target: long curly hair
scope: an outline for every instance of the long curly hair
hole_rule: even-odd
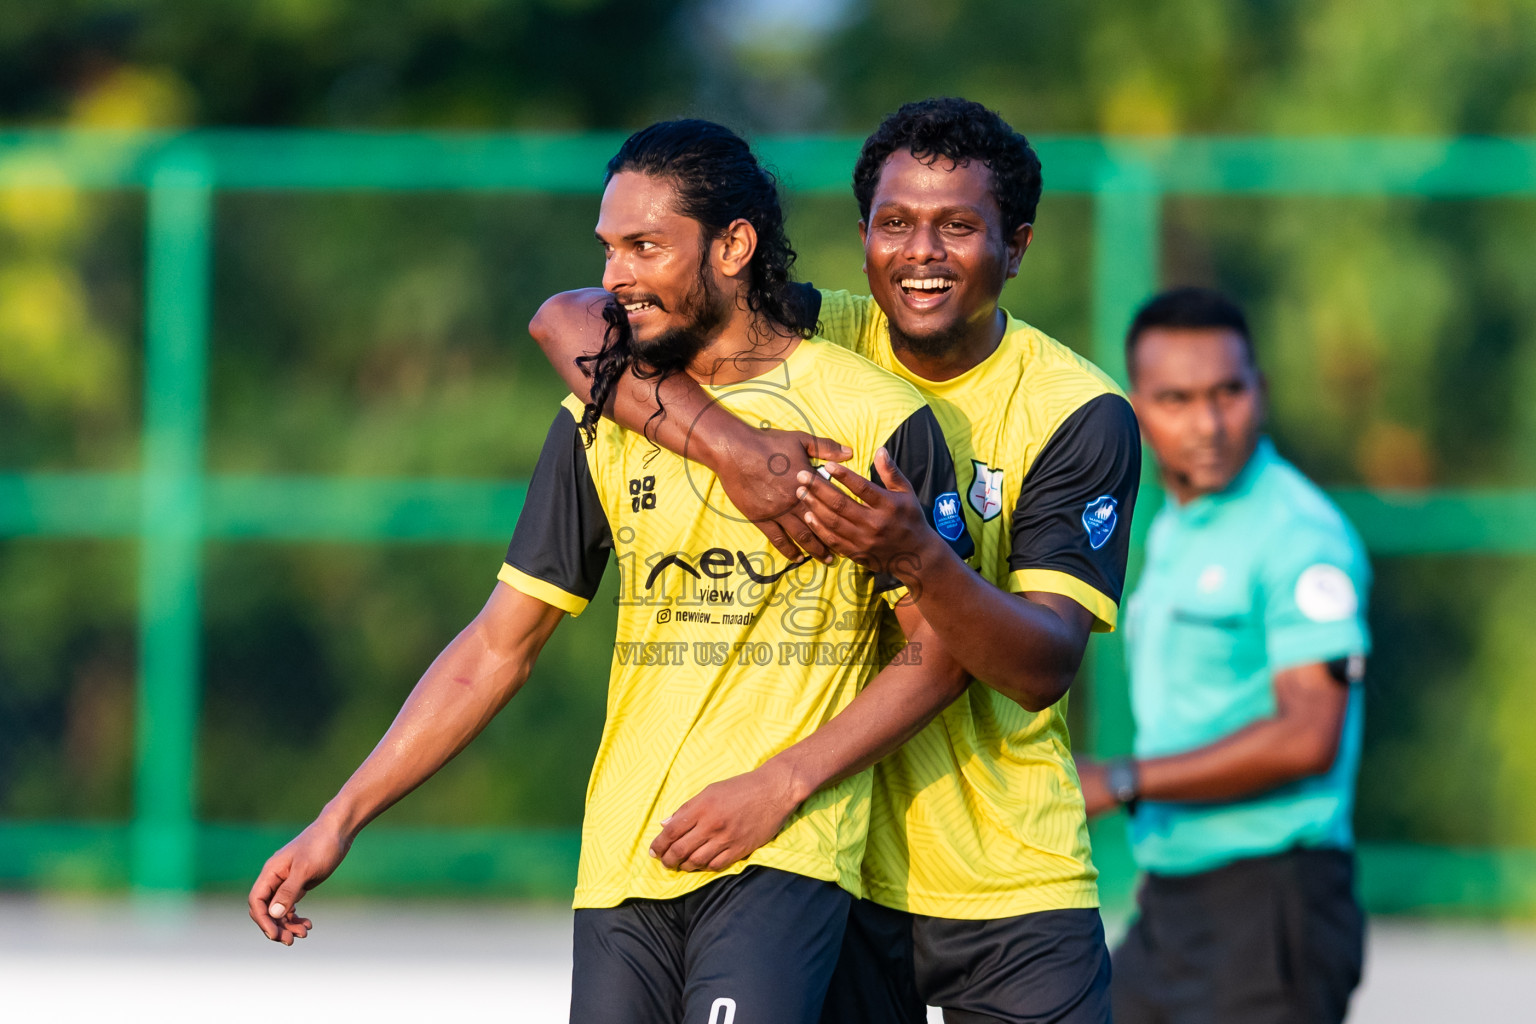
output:
[[[631,171],[669,180],[675,189],[677,212],[699,223],[703,238],[711,240],[740,218],[753,225],[758,242],[749,265],[746,300],[749,311],[782,331],[808,338],[815,330],[815,319],[804,297],[792,287],[790,272],[797,255],[786,236],[777,178],[758,162],[747,143],[728,128],[706,120],[682,119],[654,124],[631,135],[607,164],[604,185],[620,172]],[[632,370],[639,379],[660,380],[680,371],[676,368],[655,369],[636,357],[627,315],[612,301],[602,312],[606,326],[603,346],[597,353],[577,359],[578,366],[592,379],[591,396],[580,425],[588,444],[595,438],[596,425],[624,373]],[[665,413],[659,407],[652,419]]]
[[[868,222],[873,198],[886,161],[893,153],[904,150],[929,165],[941,159],[960,164],[978,160],[991,171],[991,190],[1002,212],[1004,234],[1010,236],[1023,224],[1033,224],[1042,189],[1041,161],[1026,137],[1013,129],[998,114],[979,103],[949,96],[908,103],[886,118],[864,143],[853,172],[853,187],[863,221]]]

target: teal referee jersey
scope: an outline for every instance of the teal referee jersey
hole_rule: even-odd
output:
[[[1138,758],[1166,756],[1205,746],[1275,712],[1272,676],[1286,668],[1366,654],[1370,644],[1365,612],[1371,571],[1358,534],[1331,501],[1263,439],[1246,467],[1226,490],[1180,505],[1170,500],[1155,518],[1149,535],[1145,570],[1125,613]],[[1142,801],[1131,821],[1131,838],[1138,866],[1160,874],[1188,874],[1294,847],[1349,848],[1353,846],[1352,815],[1361,741],[1364,699],[1357,682],[1350,695],[1339,751],[1330,771],[1242,801],[1214,804]]]

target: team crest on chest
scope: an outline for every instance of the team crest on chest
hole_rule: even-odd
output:
[[[970,505],[983,521],[988,521],[998,516],[1002,508],[1003,469],[992,469],[979,460],[972,459],[975,475],[967,497]]]

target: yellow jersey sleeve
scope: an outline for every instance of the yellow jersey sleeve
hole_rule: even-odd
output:
[[[1104,632],[1114,628],[1124,583],[1133,513],[1141,469],[1140,433],[1129,403],[1119,395],[1106,392],[1084,403],[1057,427],[1024,477],[1011,518],[1007,589],[1016,593],[1037,591],[1061,594],[1077,602],[1094,615],[1094,630]]]
[[[530,481],[523,508],[497,579],[529,596],[575,616],[580,614],[597,591],[613,548],[613,538],[571,408],[561,408],[556,414]]]
[[[884,317],[872,297],[855,295],[845,290],[832,291],[820,290],[821,302],[818,329],[821,336],[839,346],[850,350],[878,364],[883,362],[876,357],[880,332],[883,331]]]

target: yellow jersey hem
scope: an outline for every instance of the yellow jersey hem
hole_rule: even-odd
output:
[[[1014,571],[1009,575],[1008,588],[1010,593],[1039,592],[1055,593],[1073,599],[1095,616],[1092,632],[1113,632],[1116,626],[1118,608],[1116,602],[1095,588],[1070,574],[1055,570],[1035,568]]]
[[[622,888],[585,888],[578,886],[573,899],[573,909],[599,909],[615,907],[630,899],[645,899],[664,900],[680,898],[717,879],[740,874],[750,863],[743,861],[717,872],[677,872],[675,882],[659,885],[633,885]]]
[[[823,863],[809,864],[806,858],[800,858],[774,850],[760,850],[752,856],[720,871],[690,872],[676,872],[675,880],[662,884],[636,884],[620,889],[578,887],[573,898],[573,909],[598,909],[615,907],[629,899],[669,900],[682,897],[718,879],[739,874],[749,867],[759,866],[836,884],[856,897],[860,895],[858,884],[845,877],[840,878],[836,869]],[[766,852],[769,856],[758,856]]]
[[[994,920],[1043,911],[1065,909],[1097,909],[1100,905],[1096,881],[1053,884],[1005,893],[918,893],[866,883],[865,897],[879,905],[923,916],[967,920]]]
[[[588,600],[572,594],[552,584],[524,572],[505,562],[497,576],[498,580],[531,597],[574,616],[579,616],[588,604]]]

